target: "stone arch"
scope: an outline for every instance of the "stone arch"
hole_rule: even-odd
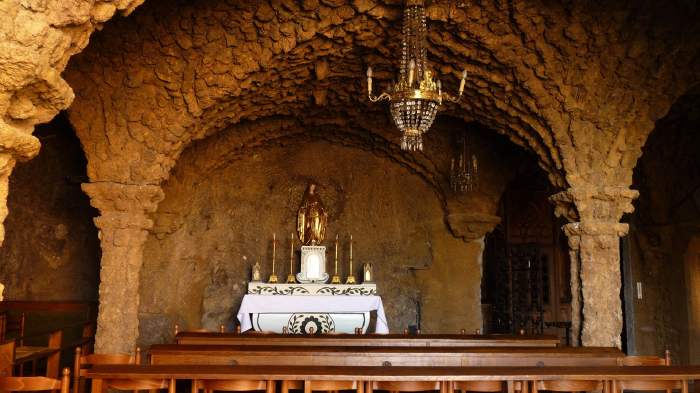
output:
[[[433,23],[445,23],[446,32],[431,32],[432,54],[442,73],[454,77],[465,64],[477,76],[467,88],[466,118],[477,120],[536,151],[557,185],[571,188],[557,198],[560,212],[585,224],[583,232],[600,233],[601,218],[613,236],[624,232],[624,228],[616,225],[622,212],[630,210],[631,167],[651,126],[687,83],[698,81],[697,41],[668,45],[676,36],[697,36],[696,9],[686,3],[667,8],[647,0],[631,11],[618,4],[578,4],[564,5],[488,2],[477,5],[435,2],[427,11]],[[157,89],[143,85],[144,73],[117,74],[118,66],[136,59],[128,54],[163,50],[167,60],[169,51],[202,46],[222,39],[221,30],[207,27],[219,11],[208,9],[206,13],[184,17],[173,30],[186,31],[180,42],[167,34],[141,46],[121,45],[121,56],[101,56],[98,69],[69,71],[67,77],[80,97],[72,111],[81,139],[92,162],[110,161],[90,170],[91,179],[96,183],[88,187],[93,195],[117,194],[106,201],[94,201],[104,212],[112,209],[119,213],[100,221],[125,224],[123,212],[132,208],[152,210],[160,197],[158,186],[188,141],[242,119],[241,102],[226,97],[248,98],[242,92],[253,92],[267,109],[249,111],[247,119],[278,113],[271,106],[296,100],[273,89],[266,99],[262,83],[247,71],[266,68],[269,55],[258,42],[258,32],[239,28],[222,40],[245,42],[246,50],[238,58],[241,82],[229,87],[215,71],[200,80],[190,77],[195,69],[216,68],[216,61],[195,63],[197,67],[184,68],[182,81],[167,81],[167,61],[154,63],[150,69],[165,87]],[[15,16],[6,36],[12,57],[0,63],[4,75],[11,76],[0,83],[0,103],[2,142],[0,200],[7,199],[7,178],[16,160],[37,154],[38,142],[30,136],[34,124],[45,121],[70,103],[72,93],[60,74],[70,57],[84,48],[91,33],[118,11],[128,15],[141,1],[80,3],[74,8],[39,2],[3,2],[3,14]],[[273,41],[270,52],[287,55],[293,65],[301,60],[293,55],[312,34],[322,40],[318,57],[329,56],[335,44],[341,59],[349,54],[347,40],[357,31],[373,59],[388,69],[393,34],[399,7],[382,2],[322,5],[314,1],[299,3],[274,1],[252,10],[239,3],[229,2],[239,16],[265,24],[264,35]],[[135,92],[118,86],[135,86],[153,95],[151,110],[172,99],[176,109],[160,119],[154,110],[139,112],[137,107],[127,111],[137,119],[118,117],[118,103]],[[337,100],[345,106],[360,88],[345,90],[320,88],[293,90],[323,107]],[[362,62],[350,56],[350,62],[329,62],[328,70],[352,77],[362,74]],[[317,81],[333,81],[323,77],[323,62],[314,62],[314,67],[292,68],[301,75],[314,75]],[[225,99],[199,102],[196,81]],[[166,145],[168,152],[126,146],[130,140],[147,146]],[[90,116],[93,105],[101,107],[95,120],[79,126],[77,118]],[[38,30],[26,31],[21,26],[28,16],[40,21],[29,25]],[[300,26],[289,26],[289,15],[302,15]],[[149,227],[149,219],[140,213],[136,226]],[[142,31],[134,29],[123,35],[125,42]],[[284,106],[288,111],[308,108],[298,104]],[[359,26],[345,22],[363,14]],[[178,91],[171,99],[167,85]],[[182,141],[182,127],[191,129]],[[133,161],[142,161],[145,165],[124,165]],[[122,149],[136,154],[118,156]],[[179,12],[186,7],[171,7],[171,12]],[[580,225],[569,229],[579,233]],[[0,218],[5,218],[4,202]]]
[[[495,204],[503,172],[512,171],[518,161],[510,154],[512,150],[521,150],[506,139],[482,128],[470,136],[484,169],[484,184],[478,193],[462,195],[450,193],[447,181],[451,155],[416,155],[402,151],[380,131],[376,123],[370,131],[352,123],[308,124],[295,117],[274,116],[239,123],[188,146],[163,186],[165,198],[153,215],[154,226],[146,243],[143,272],[145,280],[140,289],[142,305],[140,311],[141,345],[168,339],[172,325],[215,328],[221,323],[228,323],[245,288],[242,283],[261,243],[251,241],[251,237],[269,236],[275,229],[280,238],[280,219],[290,227],[299,187],[303,187],[305,177],[299,177],[298,158],[299,150],[329,159],[313,147],[321,144],[339,154],[340,163],[327,163],[335,170],[324,170],[325,161],[318,161],[320,182],[327,207],[347,204],[349,212],[331,219],[332,231],[340,230],[344,233],[352,227],[358,244],[364,237],[363,254],[382,266],[384,301],[392,305],[389,313],[390,325],[397,331],[415,318],[411,298],[425,300],[423,311],[424,331],[447,332],[479,328],[478,280],[481,273],[477,256],[484,245],[479,239],[497,223]],[[401,200],[417,196],[412,205],[396,210],[396,216],[412,218],[395,219],[405,224],[367,242],[367,234],[354,227],[358,204],[375,207],[379,198],[383,204],[403,206]],[[459,119],[439,119],[430,134],[441,152],[452,140],[450,133],[468,126]],[[264,205],[266,213],[258,222],[269,231],[262,236],[255,227],[246,232],[240,224],[240,217],[251,217],[237,212]],[[388,178],[381,180],[381,174],[374,180],[373,187],[386,183],[387,192],[355,188],[351,184],[367,185],[367,179],[354,184],[348,177],[362,178],[366,170],[377,175],[385,165]],[[437,314],[447,298],[457,307],[444,327],[438,323]],[[417,222],[411,221],[425,209],[431,216],[424,233],[412,233]],[[186,306],[166,299],[174,286],[191,300]],[[267,156],[277,157],[279,150],[290,156],[283,166],[292,178],[280,177],[280,163]],[[408,235],[403,246],[415,260],[392,248],[398,234]],[[417,185],[401,191],[401,197],[391,197],[397,183]],[[200,246],[195,254],[182,245],[193,239],[195,235]],[[404,289],[385,283],[389,269]],[[389,249],[386,261],[377,258],[376,249],[380,245]],[[250,198],[250,191],[256,189],[262,200],[276,201],[272,205]],[[360,163],[361,171],[353,170],[358,162],[347,157],[365,158],[372,166]],[[442,285],[450,279],[460,281],[463,285]],[[349,195],[342,198],[336,195],[338,186]],[[415,265],[419,271],[411,273],[403,266]],[[279,194],[290,189],[296,190],[282,199]],[[431,275],[444,278],[429,285]],[[328,173],[336,174],[340,180],[329,181]],[[248,173],[252,179],[235,174],[231,171]],[[288,250],[288,244],[280,244],[278,249]],[[284,277],[288,268],[278,266]],[[247,256],[248,264],[241,262],[241,255]],[[287,207],[280,212],[278,202]],[[385,200],[371,194],[385,195]],[[159,280],[169,284],[158,285]]]

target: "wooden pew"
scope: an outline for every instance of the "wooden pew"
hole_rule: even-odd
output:
[[[163,344],[150,347],[150,363],[156,365],[176,364],[201,365],[278,365],[282,366],[301,365],[330,366],[551,366],[616,366],[618,358],[625,355],[616,348],[571,347],[563,348],[520,348],[494,347],[490,348],[478,347],[462,348],[432,347],[424,348],[402,347],[342,347],[320,346],[313,347],[295,346],[240,346]]]
[[[92,379],[94,385],[101,385],[102,380],[151,378],[181,380],[244,380],[321,381],[356,380],[368,382],[373,381],[472,381],[495,380],[507,383],[508,391],[513,392],[513,381],[570,380],[598,380],[611,381],[635,379],[642,381],[660,381],[679,380],[685,383],[689,380],[700,379],[700,366],[632,366],[628,367],[612,366],[586,367],[389,367],[343,367],[321,366],[256,366],[176,365],[145,366],[137,365],[97,365],[87,371],[87,378]]]
[[[175,343],[182,344],[218,345],[309,346],[315,346],[400,347],[558,347],[559,339],[555,336],[546,335],[538,336],[510,335],[482,335],[450,334],[409,336],[396,334],[384,335],[360,335],[342,334],[313,336],[270,334],[249,334],[202,332],[187,331],[176,333]]]

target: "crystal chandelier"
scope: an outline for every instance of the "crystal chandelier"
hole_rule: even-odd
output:
[[[476,155],[470,153],[468,146],[466,134],[462,138],[462,148],[457,160],[457,166],[455,166],[455,158],[452,157],[450,171],[450,185],[453,192],[458,193],[462,193],[474,191],[478,188],[478,164]]]
[[[367,73],[368,96],[371,103],[384,100],[391,102],[390,107],[391,115],[396,126],[402,132],[401,149],[413,151],[423,149],[422,135],[429,130],[442,103],[443,99],[453,102],[458,102],[463,93],[467,72],[463,71],[458,95],[454,96],[442,91],[441,80],[434,80],[432,71],[428,68],[426,42],[426,22],[424,0],[406,0],[403,18],[401,56],[400,69],[397,82],[387,91],[375,97],[372,93],[372,68],[368,66]]]

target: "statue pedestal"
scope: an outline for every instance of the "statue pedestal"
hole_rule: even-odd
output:
[[[297,281],[304,284],[317,283],[325,283],[328,281],[329,277],[325,270],[325,260],[326,246],[301,246],[301,269],[297,276]]]

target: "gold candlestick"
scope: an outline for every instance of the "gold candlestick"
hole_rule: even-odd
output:
[[[294,233],[291,233],[290,250],[290,268],[289,273],[287,277],[286,283],[292,284],[297,282],[294,273],[293,264],[294,266]]]
[[[338,249],[339,237],[337,233],[335,241],[335,251],[334,270],[334,274],[332,278],[331,279],[331,284],[341,284],[341,279],[339,275],[338,274]]]
[[[275,268],[276,250],[276,235],[277,234],[273,233],[273,246],[272,267],[272,274],[269,276],[268,283],[278,283],[278,278],[275,272]]]
[[[349,272],[348,276],[346,280],[346,284],[357,284],[357,281],[354,275],[353,268],[353,239],[351,234],[350,236],[349,258]]]

